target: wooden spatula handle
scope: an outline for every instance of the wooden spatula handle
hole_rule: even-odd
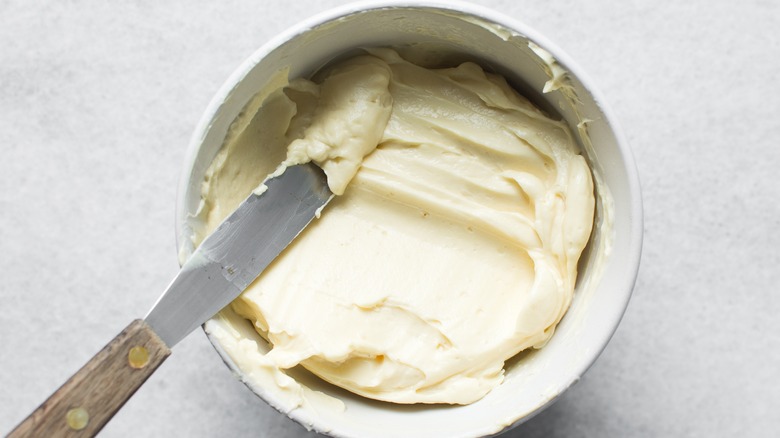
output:
[[[129,325],[9,434],[9,438],[24,437],[83,437],[94,436],[112,417],[170,354],[170,350],[164,343],[144,321],[139,319],[134,321]]]

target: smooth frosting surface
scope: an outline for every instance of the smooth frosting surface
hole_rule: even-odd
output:
[[[208,233],[283,161],[287,166],[312,160],[324,168],[335,197],[322,213],[232,305],[234,313],[249,320],[270,346],[270,351],[244,339],[239,330],[218,333],[233,359],[255,369],[257,381],[299,394],[303,389],[283,371],[300,365],[329,382],[370,398],[400,403],[473,403],[502,382],[504,361],[525,349],[543,347],[570,304],[577,275],[577,264],[593,227],[594,199],[592,175],[565,123],[550,119],[510,87],[503,79],[469,62],[450,69],[426,69],[407,62],[391,49],[371,49],[365,54],[337,64],[311,81],[300,78],[267,96],[241,132],[229,138],[207,172],[202,191]]]

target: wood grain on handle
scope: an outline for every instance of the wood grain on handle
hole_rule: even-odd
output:
[[[130,324],[9,434],[8,438],[27,437],[86,437],[95,436],[112,417],[170,354],[170,350],[151,328],[142,320],[138,319]]]

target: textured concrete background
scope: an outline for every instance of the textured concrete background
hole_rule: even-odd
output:
[[[612,343],[583,379],[550,408],[506,437],[632,436],[772,436],[780,429],[777,371],[780,367],[780,255],[780,184],[776,183],[780,165],[780,3],[769,1],[484,1],[479,2],[534,26],[568,52],[587,71],[615,111],[633,147],[644,189],[646,232],[642,266],[632,302]],[[1,0],[0,9],[0,329],[0,434],[9,431],[132,319],[143,316],[178,269],[173,228],[176,187],[190,133],[213,94],[237,65],[263,43],[300,19],[343,2],[327,0],[116,2]],[[296,437],[309,435],[304,429],[271,409],[231,376],[200,331],[176,346],[175,353],[105,429],[102,436],[168,436]]]

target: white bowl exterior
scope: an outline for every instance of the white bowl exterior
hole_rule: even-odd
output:
[[[642,235],[641,199],[638,178],[631,153],[610,112],[583,73],[563,52],[527,26],[502,15],[474,5],[461,3],[371,1],[358,3],[328,11],[302,23],[262,47],[233,74],[212,101],[193,135],[179,192],[176,226],[179,246],[186,254],[191,251],[189,219],[200,203],[200,185],[206,169],[221,146],[229,127],[252,97],[267,85],[282,68],[289,68],[289,78],[308,76],[333,58],[356,48],[423,43],[443,44],[504,75],[534,101],[543,102],[560,113],[577,133],[576,125],[584,118],[589,119],[588,131],[593,147],[589,158],[611,193],[614,212],[611,237],[611,247],[598,286],[583,294],[579,285],[570,309],[547,346],[510,365],[504,382],[480,401],[466,406],[397,406],[365,399],[340,390],[316,379],[307,379],[308,386],[326,393],[334,393],[347,405],[342,415],[321,415],[317,406],[294,408],[262,388],[250,387],[272,405],[308,427],[337,436],[369,436],[446,437],[490,435],[529,419],[575,383],[600,354],[617,327],[629,300],[638,269]],[[576,110],[559,90],[543,95],[541,91],[549,77],[528,45],[528,40],[547,50],[567,72],[581,105]],[[212,338],[212,342],[230,367],[241,373],[229,357]]]

